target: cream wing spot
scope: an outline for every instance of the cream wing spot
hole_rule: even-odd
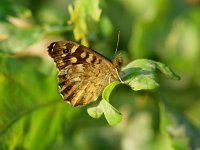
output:
[[[71,63],[76,63],[77,62],[77,58],[75,57],[71,57],[70,60]]]
[[[72,54],[77,51],[75,50],[80,46],[78,45],[74,45],[71,50],[71,54]]]
[[[84,52],[83,53],[82,52],[80,56],[82,57],[80,58],[85,58],[86,57],[86,53]]]
[[[67,56],[67,54],[63,54],[60,56],[65,57]]]
[[[89,54],[89,56],[86,60],[86,62],[91,63],[93,59],[93,54]]]

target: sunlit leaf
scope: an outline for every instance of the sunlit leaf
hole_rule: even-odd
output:
[[[102,104],[98,102],[90,106],[89,107],[87,110],[88,113],[91,117],[96,118],[96,119],[101,117],[104,111],[105,108],[106,110],[105,106],[103,110],[102,108]],[[108,101],[109,103],[109,97],[112,91],[115,87],[116,86],[121,83],[118,81],[114,81],[116,82],[113,82],[107,86],[104,90],[102,94],[102,97],[103,99]],[[111,104],[110,106],[112,107]]]
[[[101,117],[103,115],[103,111],[100,105],[100,103],[97,103],[93,104],[94,105],[88,107],[87,110],[88,114],[93,118],[97,119]]]
[[[122,82],[116,81],[114,82],[113,82],[106,87],[103,91],[102,96],[102,98],[108,101],[109,101],[109,98],[112,91],[115,87],[116,86]]]
[[[176,80],[180,79],[170,68],[163,64],[162,63],[151,60],[145,59],[137,59],[139,60],[135,60],[127,65],[127,66],[123,68],[122,73],[123,78],[128,85],[131,86],[132,89],[136,91],[138,90],[147,89],[153,89],[158,87],[159,85],[159,83],[157,81],[157,69],[158,69],[165,75],[171,78]]]
[[[174,80],[180,80],[181,78],[173,72],[173,70],[164,64],[159,62],[153,61],[156,65],[156,68],[160,70],[163,74],[170,78]]]
[[[106,119],[109,124],[109,125],[113,126],[119,123],[120,121],[121,123],[122,118],[121,113],[116,109],[106,100],[102,99],[100,103],[102,109]]]

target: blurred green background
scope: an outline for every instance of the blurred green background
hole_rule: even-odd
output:
[[[200,37],[200,0],[194,0],[106,0],[42,0],[1,0],[0,9],[0,121],[0,150],[41,150],[45,149],[52,150],[108,150],[112,149],[119,150],[188,150],[200,150]],[[93,119],[88,115],[85,107],[77,108],[72,108],[63,101],[58,91],[56,75],[57,71],[52,59],[47,55],[47,47],[51,42],[63,39],[67,40],[80,41],[108,57],[113,58],[116,46],[118,30],[120,32],[119,51],[124,52],[124,65],[131,61],[141,58],[146,58],[162,62],[168,65],[181,77],[181,81],[174,81],[160,75],[159,80],[160,86],[158,90],[133,92],[128,86],[119,85],[111,94],[111,103],[122,112],[123,119],[121,123],[113,127],[109,126],[104,118],[98,119]]]

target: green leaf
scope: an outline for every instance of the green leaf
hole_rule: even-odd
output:
[[[93,118],[97,119],[101,117],[103,113],[103,111],[100,105],[100,103],[97,103],[93,104],[94,105],[88,107],[87,110],[88,114]]]
[[[106,119],[109,124],[109,125],[113,126],[119,123],[120,121],[121,123],[122,118],[121,113],[115,108],[106,100],[102,99],[100,103],[102,109]]]
[[[134,91],[145,89],[145,90],[150,89],[154,89],[158,87],[159,85],[159,83],[157,81],[157,74],[156,70],[158,69],[166,76],[176,80],[180,79],[180,77],[175,74],[171,69],[164,64],[152,60],[144,59],[138,59],[128,64],[127,66],[123,68],[122,73],[122,77],[126,84],[128,84]]]
[[[170,138],[172,146],[177,150],[194,149],[198,149],[200,146],[200,133],[198,129],[184,116],[170,107],[168,104],[164,103],[160,103],[160,107],[161,127],[161,131]]]
[[[104,89],[102,94],[102,98],[108,101],[109,101],[109,98],[112,91],[115,87],[116,86],[119,84],[120,84],[122,83],[118,81],[114,81],[116,82],[113,82],[110,84]]]
[[[90,116],[96,119],[100,118],[102,115],[104,111],[103,107],[102,109],[102,104],[98,102],[95,103],[91,106],[88,107],[87,111]],[[114,82],[113,82],[107,86],[104,90],[102,94],[102,98],[107,101],[109,102],[109,98],[112,91],[115,87],[116,86],[122,82],[116,81]],[[113,110],[114,107],[108,103]],[[117,111],[116,108],[115,110]]]
[[[56,94],[57,87],[53,85],[49,85],[49,80],[51,80],[55,85],[57,80],[53,80],[54,76],[48,76],[50,69],[46,72],[41,72],[40,70],[42,66],[42,62],[40,58],[36,57],[14,58],[10,57],[4,57],[0,56],[0,82],[3,87],[0,89],[0,93],[2,96],[0,99],[0,108],[1,118],[0,125],[1,129],[6,128],[6,125],[10,124],[14,118],[18,115],[20,116],[24,111],[31,108],[39,103],[50,102],[58,98],[58,94]],[[10,113],[4,113],[8,111]]]
[[[15,26],[11,24],[7,23],[1,23],[1,29],[3,33],[6,37],[6,38],[3,43],[2,41],[0,44],[0,49],[5,52],[13,52],[11,53],[18,52],[24,50],[24,49],[40,40],[43,36],[44,36],[45,32],[42,28],[37,27],[25,28],[18,28]]]
[[[61,102],[61,98],[58,93],[58,90],[56,78],[56,72],[52,71],[52,68],[48,68],[48,64],[43,64],[44,62],[38,57],[29,56],[23,57],[4,57],[0,55],[0,84],[3,86],[0,89],[0,115],[1,113],[0,122],[0,150],[2,145],[7,147],[7,149],[11,149],[15,148],[24,149],[24,148],[31,149],[46,149],[47,145],[55,140],[56,134],[61,133],[62,125],[66,117],[71,118],[70,114],[77,110],[69,107],[66,110],[67,104]],[[41,140],[43,141],[41,144]]]
[[[165,75],[170,78],[174,80],[180,80],[181,78],[173,72],[173,70],[164,64],[159,62],[153,61],[156,65],[157,69],[158,69]]]

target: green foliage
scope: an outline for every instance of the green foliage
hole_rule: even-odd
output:
[[[70,24],[74,24],[74,28],[73,30],[75,39],[78,41],[81,40],[82,42],[82,44],[88,45],[87,41],[86,36],[87,35],[89,31],[88,30],[88,23],[90,22],[91,25],[91,21],[99,21],[100,16],[101,12],[100,8],[99,7],[99,0],[92,1],[88,0],[75,0],[74,5],[75,5],[74,10],[72,5],[69,5],[70,20],[69,21]]]
[[[111,105],[110,104],[107,100],[103,99],[104,100],[101,100],[100,104],[104,113],[106,119],[110,125],[115,125],[122,121],[121,113]]]
[[[116,86],[121,83],[118,81],[114,81],[116,82],[113,82],[107,86],[104,90],[102,94],[102,100],[94,105],[94,106],[89,107],[88,110],[88,114],[92,117],[98,119],[103,114],[104,114],[106,119],[110,125],[115,125],[119,123],[122,119],[121,113],[109,103],[109,98],[112,91],[115,87]]]
[[[163,133],[168,135],[169,136],[170,136],[172,144],[175,149],[182,150],[188,149],[189,146],[192,149],[196,149],[194,148],[200,147],[200,134],[199,130],[190,123],[183,115],[178,112],[177,112],[167,104],[164,101],[164,105],[162,104],[160,104],[161,120],[161,128]]]
[[[129,85],[132,89],[136,91],[141,90],[149,90],[157,88],[159,84],[156,80],[156,73],[157,75],[156,69],[160,70],[164,75],[173,79],[178,80],[181,78],[175,74],[170,68],[163,64],[159,62],[154,61],[145,59],[139,59],[132,62],[127,65],[122,69],[123,79],[122,84],[126,83],[125,84]],[[114,125],[120,122],[121,120],[121,116],[120,112],[113,107],[113,106],[108,103],[109,102],[109,98],[112,91],[115,87],[117,85],[121,82],[117,81],[116,81],[107,86],[104,90],[102,94],[102,99],[100,103],[99,104],[92,107],[89,107],[88,112],[90,116],[94,118],[99,118],[104,112],[106,119],[110,125]]]
[[[152,89],[156,88],[160,85],[159,84],[156,80],[156,69],[160,70],[164,75],[173,79],[178,80],[181,78],[175,74],[170,68],[163,64],[159,62],[154,61],[145,59],[139,59],[130,63],[125,67],[124,67],[122,71],[123,71],[125,78],[124,76],[125,81],[133,90],[138,91],[136,90]]]
[[[200,121],[199,117],[200,97],[199,92],[200,82],[199,77],[200,73],[199,62],[200,36],[199,5],[198,1],[151,1],[145,0],[107,1],[91,0],[59,1],[18,1],[2,0],[0,7],[0,131],[0,150],[28,149],[32,150],[55,149],[93,149],[97,150],[108,149],[144,150],[148,149],[161,150],[171,150],[200,149]],[[87,45],[109,57],[114,56],[117,33],[120,29],[121,35],[119,45],[119,50],[124,49],[125,63],[120,74],[122,82],[117,81],[112,83],[105,88],[100,99],[86,107],[72,108],[64,102],[59,94],[56,80],[57,70],[47,54],[47,46],[52,42],[62,39],[79,41],[83,44]],[[177,76],[168,66],[177,72],[182,77]]]

